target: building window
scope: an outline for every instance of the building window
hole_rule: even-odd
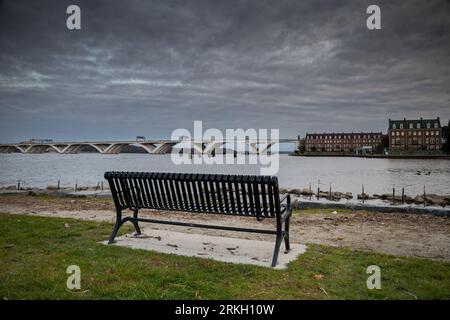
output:
[[[420,123],[417,123],[416,128],[419,129],[420,129]]]
[[[438,123],[434,123],[434,128],[438,128]]]
[[[400,124],[400,129],[403,129],[403,124]]]
[[[431,128],[431,127],[430,123],[427,123],[427,128]]]
[[[396,129],[396,125],[395,122],[392,126],[393,129]]]
[[[411,122],[409,125],[410,130],[411,129],[413,129],[413,124]]]

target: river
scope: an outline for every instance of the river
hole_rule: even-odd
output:
[[[450,194],[450,161],[434,159],[380,159],[333,157],[296,157],[285,155],[280,155],[278,178],[281,187],[298,188],[307,188],[311,182],[311,187],[316,191],[319,181],[321,190],[328,191],[331,183],[332,191],[351,192],[355,194],[360,193],[363,183],[366,193],[372,194],[391,193],[394,185],[399,193],[401,188],[405,186],[405,194],[413,196],[423,193],[424,185],[427,193]],[[259,174],[259,165],[177,165],[173,164],[169,155],[127,154],[108,155],[83,153],[85,154],[0,154],[0,186],[16,185],[20,178],[22,186],[37,187],[44,187],[57,184],[58,178],[61,182],[61,186],[72,186],[76,183],[80,186],[94,186],[102,180],[104,172],[110,170],[215,173],[242,174]]]

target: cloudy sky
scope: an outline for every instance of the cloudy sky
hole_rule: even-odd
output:
[[[192,120],[204,120],[204,127],[225,128],[280,128],[282,138],[316,131],[335,131],[386,130],[388,118],[440,117],[444,124],[450,117],[450,1],[381,1],[263,0],[243,1],[101,0],[0,0],[0,141],[5,142],[20,141],[31,137],[61,140],[98,139],[129,139],[139,135],[155,138],[168,138],[175,128],[192,128]],[[81,8],[81,30],[71,31],[66,28],[66,7],[77,3]],[[371,4],[380,5],[382,30],[366,29],[366,7]]]

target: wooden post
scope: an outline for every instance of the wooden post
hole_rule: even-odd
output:
[[[311,200],[312,196],[312,192],[311,183],[309,183],[309,200]]]
[[[393,185],[393,200],[392,204],[395,204],[395,185]]]
[[[17,190],[20,190],[20,180],[19,178],[17,186]]]
[[[330,181],[329,188],[329,200],[331,200],[331,183]]]
[[[101,183],[101,190],[104,191],[103,180]]]
[[[365,199],[364,184],[362,184],[362,195],[361,193],[362,200],[363,205],[365,201]]]
[[[423,195],[424,203],[424,207],[426,207],[426,195],[425,186],[424,184],[423,191]]]
[[[401,199],[403,205],[405,201],[404,187],[402,187],[402,196]]]
[[[60,179],[58,179],[57,188],[58,191],[60,188]]]
[[[317,200],[319,200],[320,186],[320,178],[318,181],[317,196]]]
[[[75,192],[77,192],[77,181],[75,184]]]

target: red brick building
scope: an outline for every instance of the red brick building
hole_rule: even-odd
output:
[[[313,134],[307,133],[305,139],[305,152],[320,153],[322,152],[331,153],[352,154],[357,153],[379,153],[383,151],[382,140],[383,136],[381,132],[363,132],[359,133],[315,133]]]
[[[410,152],[425,151],[440,152],[442,149],[442,130],[439,117],[434,119],[406,120],[408,119],[398,120],[393,120],[389,119],[389,128],[388,132],[389,138],[389,152]]]

